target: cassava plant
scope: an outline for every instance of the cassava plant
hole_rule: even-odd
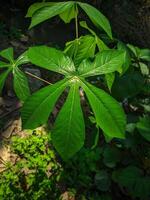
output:
[[[112,34],[110,25],[108,20],[102,13],[92,6],[88,4],[75,1],[70,1],[66,2],[48,2],[36,3],[31,5],[26,16],[31,18],[31,23],[30,28],[34,27],[40,23],[53,17],[58,15],[65,23],[69,23],[73,18],[75,21],[76,39],[66,43],[66,48],[62,51],[46,46],[40,46],[30,47],[24,55],[25,61],[28,61],[37,66],[63,75],[63,79],[52,85],[47,86],[34,93],[30,96],[27,88],[27,84],[24,77],[20,71],[18,72],[18,64],[14,65],[10,58],[11,53],[8,52],[9,56],[5,57],[12,63],[10,64],[1,63],[1,66],[9,68],[5,73],[6,75],[1,75],[1,83],[3,84],[5,78],[9,71],[13,70],[15,87],[16,94],[21,100],[25,101],[22,108],[21,113],[24,129],[33,129],[41,125],[46,123],[57,101],[65,89],[68,93],[66,100],[55,121],[52,131],[52,140],[56,149],[64,160],[66,160],[73,156],[84,145],[85,135],[85,129],[84,118],[80,102],[80,92],[85,93],[85,98],[87,98],[95,118],[97,126],[101,128],[105,136],[111,138],[124,138],[125,136],[126,117],[120,104],[104,90],[96,87],[90,83],[88,77],[96,77],[102,75],[107,83],[109,89],[110,91],[114,80],[116,71],[121,74],[124,73],[124,68],[128,67],[126,60],[127,56],[126,51],[122,48],[114,49],[110,49],[96,33],[87,26],[86,22],[80,22],[80,26],[88,30],[90,34],[79,37],[79,24],[78,15],[80,10],[84,11],[95,26],[99,29],[104,31],[112,41]],[[19,64],[23,64],[26,62],[19,62]],[[17,81],[15,79],[17,75]],[[3,55],[1,51],[1,56]]]

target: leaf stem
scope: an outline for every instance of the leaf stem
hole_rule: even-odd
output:
[[[78,13],[77,2],[75,5],[75,21],[76,35],[76,39],[80,38],[79,37],[79,33],[78,22]]]
[[[25,73],[32,77],[37,79],[50,85],[52,85],[52,83],[50,83],[50,82],[43,79],[31,73],[26,71]]]

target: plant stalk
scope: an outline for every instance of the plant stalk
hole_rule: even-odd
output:
[[[37,79],[50,85],[51,85],[53,84],[49,82],[31,73],[26,71],[27,72],[24,72],[32,77]]]
[[[78,13],[77,2],[75,5],[75,14],[76,12],[75,17],[75,21],[76,35],[76,39],[80,38],[79,37],[79,33],[78,22]]]

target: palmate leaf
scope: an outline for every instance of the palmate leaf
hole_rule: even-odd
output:
[[[65,88],[66,86],[67,80],[65,79],[61,81],[60,81],[53,85],[48,86],[42,89],[35,93],[30,97],[27,100],[24,104],[22,111],[21,110],[22,115],[23,127],[26,129],[33,129],[45,123],[46,123],[47,120],[57,100]]]
[[[94,61],[91,65],[85,66],[82,62],[78,69],[80,76],[84,77],[88,77],[98,75],[111,73],[115,71],[119,71],[120,72],[122,70],[121,67],[123,65],[124,61],[124,51],[112,50],[105,50],[107,51],[103,51],[97,54]]]
[[[0,89],[1,92],[4,85],[5,79],[6,79],[8,74],[11,73],[12,73],[14,77],[14,81],[13,83],[15,92],[16,92],[17,97],[23,101],[30,95],[30,91],[28,85],[27,79],[25,75],[18,67],[21,65],[29,62],[27,54],[27,51],[22,54],[15,60],[14,57],[13,52],[13,48],[7,48],[9,49],[4,49],[4,50],[0,52],[0,56],[4,58],[10,62],[8,63],[6,63],[2,61],[0,61],[0,68],[8,68],[7,70],[0,75],[0,84],[1,82]]]
[[[73,156],[76,152],[80,150],[84,143],[85,135],[85,131],[83,114],[81,109],[79,91],[79,87],[77,83],[73,84],[72,84],[66,101],[58,116],[54,125],[54,128],[52,132],[52,140],[54,145],[56,149],[64,160],[66,160]]]
[[[81,21],[80,24],[80,26],[86,29],[94,36],[96,41],[95,41],[97,46],[99,50],[99,51],[108,50],[109,48],[97,35],[91,28],[89,28],[86,22],[87,21]]]
[[[93,23],[94,24],[99,28],[101,28],[107,33],[110,38],[112,38],[112,34],[110,25],[108,19],[98,10],[94,7],[86,3],[82,3],[78,2],[78,4],[85,12],[91,20]]]
[[[77,39],[66,44],[66,47],[64,52],[71,57],[71,55],[73,60],[75,64],[75,66],[77,66],[78,67],[81,62],[85,59],[89,58],[93,58],[95,53],[96,45],[96,41],[95,37],[94,37],[90,35],[85,35],[87,36],[83,36],[78,39]]]
[[[111,137],[124,138],[125,136],[125,132],[126,118],[122,108],[121,107],[116,100],[112,98],[112,97],[102,90],[95,87],[85,81],[81,83],[83,85],[81,85],[84,90],[86,94],[93,111],[95,116],[96,120],[97,123],[100,127],[107,135]]]
[[[63,2],[55,3],[54,5],[46,6],[43,7],[39,9],[35,12],[33,13],[30,27],[28,28],[31,28],[40,23],[55,16],[60,14],[63,13],[69,9],[71,9],[74,4],[75,3],[71,1],[69,2]]]
[[[78,72],[73,63],[71,59],[58,50],[44,46],[38,47],[33,47],[29,49],[28,54],[28,58],[32,63],[49,70],[51,70],[65,75],[67,78],[51,86],[48,86],[42,89],[35,93],[27,99],[23,106],[22,113],[23,127],[27,129],[29,128],[33,129],[47,122],[49,116],[57,100],[68,85],[70,88],[69,94],[65,103],[57,117],[52,132],[52,137],[54,145],[57,150],[63,159],[66,160],[72,156],[80,149],[84,142],[85,132],[83,116],[80,104],[79,87],[82,87],[86,94],[88,98],[96,119],[96,122],[101,128],[107,136],[112,137],[124,138],[125,126],[126,121],[124,113],[120,105],[114,99],[101,89],[96,88],[88,83],[84,79],[84,74],[82,78],[82,73],[78,75]],[[83,69],[88,70],[88,75],[90,75],[92,69],[93,63],[100,63],[99,68],[102,69],[102,73],[112,72],[112,67],[114,71],[118,69],[123,62],[119,60],[123,52],[117,51],[113,51],[109,50],[104,52],[105,57],[98,57],[92,62],[86,58],[81,65],[84,65]],[[100,73],[100,69],[96,74]],[[114,54],[117,57],[113,58]],[[104,66],[106,67],[104,72]]]
[[[13,83],[14,85],[14,89],[17,96],[20,100],[25,101],[30,95],[30,91],[29,89],[27,77],[25,75],[18,67],[15,67],[13,70],[14,79]]]
[[[31,28],[46,20],[58,15],[60,16],[62,20],[66,23],[69,23],[78,13],[78,6],[80,6],[85,12],[91,20],[98,28],[102,29],[107,33],[110,38],[112,38],[112,34],[110,25],[108,19],[98,10],[94,7],[88,4],[79,2],[69,1],[67,2],[46,2],[33,4],[32,7],[31,5],[26,16],[28,17],[32,17],[31,22],[31,24],[29,28]]]
[[[75,69],[74,64],[70,58],[66,56],[60,51],[53,48],[52,48],[45,46],[36,46],[38,47],[33,47],[29,48],[28,53],[28,57],[31,63],[32,63],[43,68],[56,72],[60,73],[64,75],[67,75],[75,72]]]

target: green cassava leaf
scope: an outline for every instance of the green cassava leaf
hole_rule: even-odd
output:
[[[0,61],[0,68],[5,68],[10,67],[10,64],[2,61]]]
[[[60,73],[64,75],[70,75],[70,74],[75,72],[75,68],[73,63],[71,59],[63,54],[61,51],[54,49],[56,48],[52,48],[45,46],[36,46],[38,47],[33,47],[29,48],[28,53],[28,57],[31,62],[32,63],[43,68],[56,72]]]
[[[22,113],[22,117],[23,125],[25,129],[32,129],[36,128],[41,125],[45,123],[46,123],[47,120],[57,100],[63,91],[65,89],[67,80],[65,79],[61,81],[60,81],[53,85],[48,86],[44,88],[43,88],[28,98],[26,102],[25,102],[21,112]]]
[[[71,3],[73,4],[64,12],[59,15],[62,20],[66,23],[68,23],[74,18],[78,15],[78,10],[76,4]]]
[[[30,95],[30,89],[29,89],[27,77],[25,75],[18,67],[16,67],[13,69],[14,81],[14,89],[17,96],[20,100],[25,101]]]
[[[97,35],[91,28],[89,28],[86,22],[87,21],[81,21],[80,24],[80,26],[86,29],[95,37],[96,43],[98,47],[99,51],[106,50],[108,50],[110,48],[108,47],[107,46]]]
[[[2,73],[1,78],[1,89],[0,87],[1,91],[4,85],[5,80],[9,72],[10,73],[12,70],[14,77],[14,89],[17,95],[20,99],[24,101],[26,97],[30,94],[28,85],[27,80],[24,74],[19,70],[18,66],[22,64],[28,63],[29,61],[27,55],[27,51],[23,53],[23,54],[18,57],[18,59],[14,60],[13,53],[13,48],[9,48],[0,52],[0,56],[8,60],[9,62],[10,63],[6,63],[2,61],[0,61],[0,67],[7,67],[8,69],[8,70]]]
[[[52,140],[54,145],[56,149],[64,160],[67,160],[75,154],[83,146],[85,137],[85,131],[83,114],[81,109],[79,91],[79,87],[77,83],[75,83],[71,85],[71,86],[68,97],[56,120],[53,131],[52,132]]]
[[[0,76],[0,95],[2,91],[2,90],[4,86],[5,81],[7,77],[10,72],[10,69],[7,69],[7,70],[1,73]]]
[[[150,142],[150,117],[147,116],[147,117],[140,118],[139,122],[137,122],[136,126],[139,132],[146,140]]]
[[[111,92],[111,90],[112,86],[115,80],[115,73],[109,73],[105,75],[105,79],[108,87]]]
[[[74,4],[74,2],[72,1],[68,2],[63,2],[55,3],[54,5],[46,6],[43,7],[39,9],[35,12],[34,13],[32,16],[31,24],[29,28],[31,28],[42,22],[55,16],[65,12],[66,11],[71,8]]]
[[[79,5],[85,12],[91,20],[97,27],[101,29],[101,28],[107,33],[110,38],[112,38],[112,34],[110,25],[108,19],[98,10],[94,7],[86,3],[82,3],[78,2]]]
[[[139,56],[140,59],[150,62],[150,49],[141,49]]]
[[[97,123],[100,127],[108,136],[113,137],[120,138],[124,138],[126,121],[126,118],[122,108],[121,107],[118,102],[105,92],[104,91],[93,86],[85,81],[81,83],[81,85],[85,92],[93,111],[96,119]]]
[[[96,42],[95,37],[94,37],[90,35],[85,35],[87,36],[83,36],[78,39],[75,40],[66,44],[66,46],[65,53],[69,55],[69,56],[73,55],[73,57],[72,58],[75,64],[75,66],[79,66],[80,63],[85,59],[94,57],[96,45]]]
[[[147,75],[148,76],[150,71],[148,65],[144,64],[146,63],[140,62],[139,63],[140,69],[142,74],[145,75]]]
[[[119,41],[117,45],[118,50],[123,50],[124,52],[124,64],[122,66],[122,74],[124,74],[127,70],[129,67],[131,63],[131,59],[128,48],[127,47],[124,43]]]
[[[75,39],[75,40],[67,42],[66,45],[64,52],[65,53],[71,58],[74,60],[78,51],[79,45],[79,39]]]
[[[138,59],[140,52],[140,48],[137,47],[130,44],[127,44],[127,46],[133,54],[135,58],[136,56]]]
[[[92,65],[87,66],[87,67],[81,63],[81,64],[78,69],[79,73],[82,77],[88,77],[102,74],[106,74],[111,73],[115,71],[121,71],[121,66],[123,65],[124,61],[124,51],[112,50],[105,50],[107,51],[103,51],[97,54],[93,63],[92,64]]]
[[[15,66],[17,66],[28,63],[30,62],[28,56],[28,51],[25,51],[24,53],[19,56],[15,62]]]
[[[35,12],[40,9],[44,7],[48,7],[47,6],[49,7],[54,5],[55,4],[57,3],[55,2],[43,2],[39,3],[35,3],[30,6],[27,12],[26,17],[32,17]]]
[[[13,50],[13,48],[11,47],[6,49],[5,49],[0,52],[0,56],[8,60],[12,63],[14,63]]]
[[[150,49],[141,49],[138,47],[134,46],[130,44],[127,44],[127,46],[131,51],[134,55],[136,57],[139,59],[150,62]]]

